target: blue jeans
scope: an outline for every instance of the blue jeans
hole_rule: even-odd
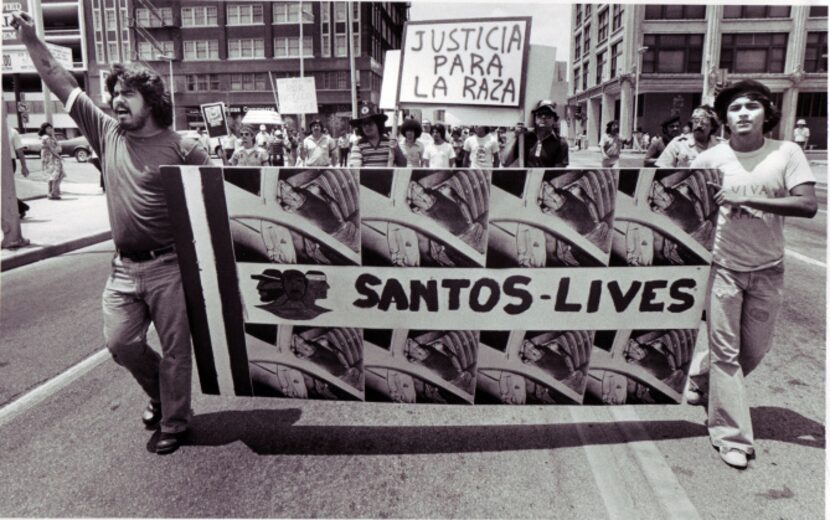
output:
[[[712,266],[710,295],[708,303],[708,348],[699,348],[694,357],[690,377],[690,387],[708,395],[708,427],[711,440],[716,447],[735,448],[749,454],[753,454],[753,432],[749,407],[744,384],[744,377],[757,367],[771,347],[775,322],[783,301],[784,262],[770,268],[748,272],[736,272],[717,265]]]
[[[161,432],[176,433],[186,429],[190,419],[192,365],[190,335],[183,289],[176,253],[172,252],[144,262],[135,262],[116,255],[112,262],[112,271],[103,293],[104,334],[107,346],[116,362],[130,372],[154,403],[162,405]],[[148,346],[146,339],[147,331],[152,321],[159,336],[161,347],[161,356]]]

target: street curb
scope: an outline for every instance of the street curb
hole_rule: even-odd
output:
[[[43,199],[47,198],[47,195],[34,195],[36,196],[31,196],[26,198],[20,199],[23,201],[29,201],[34,200]]]
[[[56,256],[92,245],[108,240],[112,238],[112,230],[108,230],[61,243],[42,247],[16,255],[0,261],[0,272],[3,272]]]

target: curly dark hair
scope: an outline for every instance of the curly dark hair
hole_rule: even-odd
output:
[[[156,124],[162,127],[168,127],[172,125],[173,119],[173,108],[169,92],[159,74],[148,68],[134,64],[125,65],[117,63],[112,65],[111,72],[107,78],[105,86],[111,97],[110,104],[111,108],[116,84],[120,81],[126,86],[140,93],[144,99],[145,103],[151,107],[151,114]]]
[[[606,133],[609,134],[610,134],[611,128],[615,124],[619,126],[617,121],[615,120],[611,120],[613,121],[609,121],[606,125]]]

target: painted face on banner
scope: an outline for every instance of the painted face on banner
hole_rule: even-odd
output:
[[[746,96],[739,96],[732,100],[728,106],[726,113],[727,123],[732,133],[739,135],[746,135],[754,133],[762,134],[765,114],[763,104],[759,101],[751,99]]]
[[[409,195],[410,203],[417,208],[422,210],[426,210],[432,207],[435,202],[434,196],[428,193],[423,186],[421,186],[418,182],[412,181],[409,186]]]

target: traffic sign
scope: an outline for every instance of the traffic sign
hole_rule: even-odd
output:
[[[18,102],[17,107],[18,112],[21,113],[28,113],[28,105],[24,102]]]

